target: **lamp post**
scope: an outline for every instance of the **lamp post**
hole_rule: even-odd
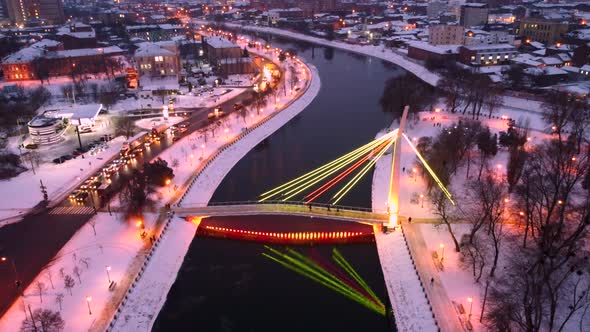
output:
[[[412,169],[413,175],[415,182],[417,181],[417,169],[415,168]]]
[[[109,284],[111,283],[110,275],[109,271],[111,270],[111,266],[106,266],[106,271]]]
[[[468,319],[470,320],[472,315],[473,300],[472,297],[468,297],[467,300],[470,304],[470,307]]]
[[[420,194],[421,204],[421,208],[423,208],[424,194]]]
[[[86,296],[86,300],[88,308],[89,315],[92,315],[90,304],[90,303],[92,299],[92,297],[90,296]]]
[[[444,253],[445,245],[441,243],[439,246],[441,249],[441,263],[444,259]]]
[[[15,259],[11,259],[10,262],[14,273],[15,279],[15,284],[18,290],[21,291],[21,296],[22,294],[21,283],[19,279],[18,274],[14,260]],[[8,260],[8,258],[4,256],[0,258],[1,263],[2,262],[7,262]]]

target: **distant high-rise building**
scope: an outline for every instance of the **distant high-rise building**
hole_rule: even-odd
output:
[[[429,43],[432,45],[459,45],[463,44],[464,34],[465,31],[463,26],[451,25],[431,25],[429,28]]]
[[[47,20],[54,23],[62,23],[64,20],[63,0],[4,0],[6,5],[6,10],[11,21],[15,23],[23,23],[29,20]]]
[[[460,25],[467,27],[483,25],[487,24],[488,18],[488,5],[481,3],[468,3],[461,6],[460,19]]]

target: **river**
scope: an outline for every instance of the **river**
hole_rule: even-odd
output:
[[[177,279],[154,326],[155,331],[392,331],[387,319],[316,283],[262,257],[263,245],[256,243],[196,237],[190,247]],[[322,85],[319,94],[303,112],[239,161],[225,178],[213,196],[212,202],[256,200],[259,194],[336,158],[372,140],[377,132],[389,124],[391,116],[381,112],[379,102],[386,80],[404,74],[405,70],[380,60],[301,42],[274,39],[271,44],[286,49],[295,49],[299,55],[319,69]],[[388,304],[387,295],[375,244],[351,244],[336,246],[383,301]],[[372,172],[369,172],[339,204],[371,208],[371,188]],[[296,247],[301,253],[329,258],[332,246],[322,245],[313,247]]]

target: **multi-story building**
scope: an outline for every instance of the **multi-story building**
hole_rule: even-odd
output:
[[[439,17],[440,14],[446,12],[448,7],[447,3],[439,1],[433,1],[429,3],[428,2],[427,11],[427,16],[430,18],[435,18]]]
[[[2,68],[6,81],[12,81],[35,80],[41,77],[65,76],[64,75],[102,72],[106,70],[106,58],[122,55],[126,52],[116,46],[112,46],[103,48],[64,50],[58,45],[46,42],[40,45],[34,44],[33,45],[22,49],[2,59]]]
[[[143,78],[160,77],[174,77],[177,82],[180,69],[180,59],[179,50],[175,42],[163,42],[151,43],[147,42],[140,44],[134,55],[138,68],[140,83]]]
[[[487,24],[488,20],[488,5],[481,3],[467,3],[461,6],[460,15],[460,25],[465,27],[478,26]]]
[[[505,44],[496,44],[492,45],[464,46],[459,47],[459,61],[466,64],[478,66],[485,65],[494,65],[508,63],[513,58],[517,56],[518,52],[513,45]]]
[[[433,25],[429,27],[429,43],[432,45],[459,45],[463,44],[464,34],[464,27],[456,25]]]
[[[518,30],[518,35],[530,40],[542,42],[548,44],[553,44],[560,41],[563,35],[567,33],[568,29],[568,22],[556,21],[543,18],[525,18],[521,20]]]
[[[465,34],[464,41],[464,45],[469,46],[481,45],[488,44],[514,44],[515,39],[514,35],[510,34],[506,31],[486,31],[474,29],[468,29]]]
[[[23,23],[29,20],[46,20],[55,23],[60,23],[64,22],[64,13],[62,0],[5,0],[6,10],[11,21],[15,23]]]
[[[239,46],[224,38],[220,37],[206,37],[204,40],[208,60],[217,67],[218,70],[226,74],[245,74],[254,72],[254,67],[252,60],[249,56],[243,57],[243,51]]]

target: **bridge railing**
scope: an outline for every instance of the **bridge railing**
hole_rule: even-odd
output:
[[[388,219],[388,215],[384,212],[374,212],[367,208],[361,207],[339,206],[324,204],[320,204],[308,205],[301,202],[267,201],[263,202],[253,201],[243,201],[239,202],[212,202],[210,205],[186,206],[175,210],[182,214],[200,213],[212,215],[259,214],[283,214],[306,215],[325,216],[333,218],[357,220],[371,222],[381,222]]]
[[[302,206],[308,208],[309,205],[312,205],[312,209],[317,207],[334,209],[335,210],[344,210],[355,211],[368,212],[373,213],[373,210],[371,208],[350,206],[344,205],[335,205],[324,203],[317,203],[307,204],[301,201],[293,201],[271,200],[267,200],[265,201],[240,201],[218,202],[209,202],[207,206],[216,206],[239,205],[287,205]]]

